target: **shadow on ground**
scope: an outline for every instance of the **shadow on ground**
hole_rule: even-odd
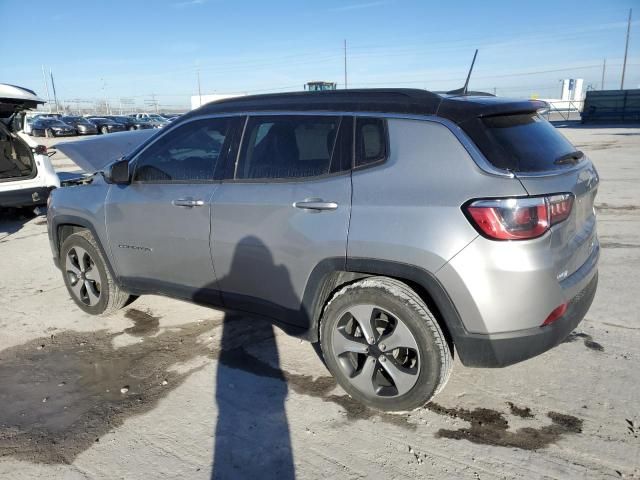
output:
[[[25,224],[37,216],[33,208],[0,208],[0,240],[9,236],[17,232],[24,227]]]

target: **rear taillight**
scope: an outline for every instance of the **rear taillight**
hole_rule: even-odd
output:
[[[559,194],[545,197],[535,197],[477,200],[470,203],[464,208],[471,221],[481,234],[489,238],[499,240],[517,240],[532,239],[543,235],[551,226],[564,220],[570,215],[573,203],[573,194]]]
[[[551,225],[561,222],[570,216],[573,203],[573,194],[560,194],[547,197]]]

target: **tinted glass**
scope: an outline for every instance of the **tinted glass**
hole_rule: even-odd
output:
[[[329,173],[332,154],[340,122],[340,117],[318,116],[274,116],[252,117],[247,124],[241,155],[236,172],[236,179],[297,178],[316,176]]]
[[[355,166],[357,167],[384,160],[386,156],[386,137],[384,120],[375,118],[357,118],[356,123],[356,159]]]
[[[482,127],[472,136],[489,161],[495,166],[499,168],[522,172],[531,172],[561,169],[572,165],[556,161],[576,150],[548,121],[535,114],[520,114],[489,117],[482,120]]]
[[[169,132],[144,151],[137,157],[134,177],[134,181],[160,182],[181,181],[199,181],[212,180],[214,176],[214,171],[224,146],[232,120],[224,119],[202,120],[188,123]]]

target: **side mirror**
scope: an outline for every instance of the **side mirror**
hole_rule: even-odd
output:
[[[107,183],[125,185],[130,183],[129,162],[127,159],[121,159],[110,164],[106,166],[102,172],[104,178]]]

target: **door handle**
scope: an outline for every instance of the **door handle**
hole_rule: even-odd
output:
[[[296,202],[292,205],[296,208],[307,210],[323,211],[324,210],[335,210],[338,208],[338,204],[334,202],[326,202],[321,199],[317,199],[306,199],[303,201]]]
[[[176,199],[171,202],[175,206],[186,207],[190,207],[203,206],[205,202],[202,200],[196,200],[189,198],[183,198],[179,199]]]

